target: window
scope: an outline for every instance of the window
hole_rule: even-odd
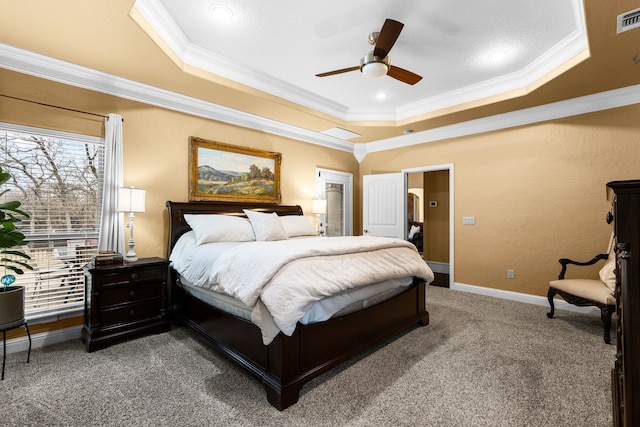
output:
[[[1,201],[18,200],[22,203],[21,209],[29,214],[30,218],[22,222],[19,228],[25,234],[27,245],[20,249],[31,256],[30,264],[34,269],[16,277],[16,285],[25,286],[25,311],[29,319],[78,310],[84,304],[84,278],[83,267],[97,250],[104,165],[104,140],[99,138],[0,123],[0,161],[4,170],[13,176],[4,189],[10,190],[2,196]]]

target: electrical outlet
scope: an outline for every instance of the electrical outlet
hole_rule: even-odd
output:
[[[467,216],[463,217],[463,224],[468,225],[474,225],[475,223],[475,217],[473,216]]]
[[[507,278],[510,279],[514,279],[515,275],[515,274],[514,270],[509,269],[508,271],[507,269]]]

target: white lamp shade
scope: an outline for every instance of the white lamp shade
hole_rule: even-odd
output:
[[[122,188],[119,188],[118,195],[118,204],[117,209],[121,212],[145,212],[145,200],[146,190],[132,187],[126,187]]]
[[[325,199],[314,199],[313,202],[312,212],[315,214],[325,214],[327,209],[327,200]]]

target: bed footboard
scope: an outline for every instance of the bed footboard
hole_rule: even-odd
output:
[[[172,319],[196,331],[217,347],[226,355],[260,379],[265,387],[268,401],[277,409],[282,410],[296,403],[302,386],[312,379],[379,343],[396,335],[415,324],[426,325],[430,322],[425,303],[425,282],[414,278],[414,283],[404,292],[388,300],[358,312],[323,322],[307,325],[299,324],[291,337],[280,334],[268,345],[263,344],[259,328],[248,321],[229,314],[210,306],[186,293],[173,281],[171,293]]]

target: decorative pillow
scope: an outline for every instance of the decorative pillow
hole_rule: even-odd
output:
[[[252,241],[256,240],[251,223],[246,218],[226,215],[208,214],[184,214],[185,220],[193,230],[195,235],[196,245],[200,245],[206,243],[221,242],[226,241],[237,242]]]
[[[601,280],[612,292],[615,291],[616,280],[615,271],[615,262],[616,264],[615,258],[610,257],[605,263],[601,270],[599,271],[599,275]]]
[[[310,218],[304,216],[298,215],[286,215],[278,217],[279,218],[286,233],[289,238],[293,237],[306,236],[317,236],[317,231],[312,223]]]
[[[245,209],[243,211],[248,217],[257,241],[262,241],[285,240],[289,238],[277,214],[273,213],[269,214]]]
[[[415,225],[412,225],[409,232],[408,239],[412,239],[416,233],[420,232],[420,227]]]

